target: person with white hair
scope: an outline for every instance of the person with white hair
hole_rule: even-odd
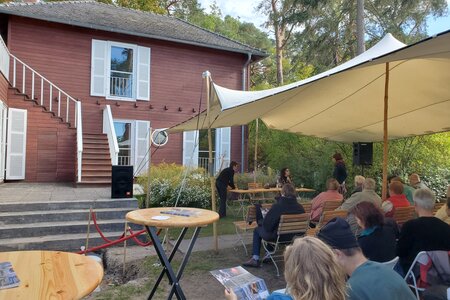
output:
[[[431,190],[427,189],[417,189],[413,195],[415,206],[415,210],[419,218],[410,220],[403,224],[397,246],[397,255],[400,257],[399,262],[403,272],[407,272],[416,256],[421,251],[430,251],[439,250],[450,251],[450,225],[433,216],[433,211],[435,203],[435,196]]]
[[[352,195],[356,193],[357,192],[362,192],[363,188],[364,180],[365,182],[365,177],[360,175],[356,175],[354,179],[354,188],[352,192]]]
[[[409,180],[410,186],[416,189],[423,188],[428,188],[421,180],[419,175],[417,173],[413,173],[409,176]]]

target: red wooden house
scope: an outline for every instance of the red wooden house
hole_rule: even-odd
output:
[[[53,181],[72,181],[84,183],[110,183],[111,165],[133,165],[136,173],[146,169],[148,160],[150,129],[170,127],[193,116],[205,107],[204,96],[202,102],[202,73],[209,69],[216,83],[234,89],[247,89],[249,64],[265,57],[265,53],[175,18],[89,1],[67,1],[31,4],[13,3],[0,5],[0,160],[0,180]],[[201,153],[196,145],[198,133],[193,132],[171,135],[167,144],[153,153],[152,164],[163,161],[196,166],[202,162]],[[241,127],[216,129],[215,155],[217,167],[227,165],[230,160],[246,162],[246,129]]]

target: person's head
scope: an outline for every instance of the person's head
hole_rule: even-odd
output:
[[[413,197],[413,198],[415,205],[416,211],[419,215],[420,216],[427,213],[432,213],[435,205],[435,197],[434,193],[430,190],[426,188],[422,188],[424,189],[418,189],[414,192]]]
[[[281,195],[285,197],[292,198],[296,198],[296,192],[295,188],[292,184],[288,183],[287,183],[285,184],[284,184],[281,190]]]
[[[285,269],[284,274],[290,294],[295,299],[322,300],[344,300],[346,297],[346,289],[345,276],[337,261],[336,257],[330,248],[323,242],[317,238],[306,236],[308,237],[298,238],[294,240],[293,244],[287,247],[284,255],[285,265]]]
[[[366,190],[375,190],[376,184],[375,180],[371,178],[366,178],[364,181],[363,185],[363,189]]]
[[[333,161],[336,162],[343,161],[343,157],[341,153],[336,152],[332,157]]]
[[[280,176],[284,178],[288,177],[290,176],[290,172],[289,168],[285,167],[286,168],[282,168],[280,172]]]
[[[358,186],[362,187],[364,183],[365,179],[366,178],[360,175],[356,175],[354,179],[354,183],[355,187],[360,187]]]
[[[328,222],[326,225],[321,228],[317,236],[319,238],[333,249],[339,263],[348,275],[351,275],[355,268],[354,263],[348,263],[352,260],[366,260],[351,229],[349,224],[343,218],[336,217]]]
[[[327,190],[338,190],[339,186],[339,184],[337,180],[333,178],[329,178],[326,183]]]
[[[392,177],[389,182],[396,182],[394,181],[398,182],[402,182],[400,183],[404,184],[404,182],[401,177],[397,176],[393,177]]]
[[[348,212],[353,214],[357,221],[359,226],[364,229],[368,228],[372,228],[376,226],[382,226],[384,222],[384,217],[382,213],[373,203],[364,201],[359,203]]]
[[[230,169],[231,167],[236,173],[238,170],[239,164],[235,161],[231,161],[230,165]]]
[[[389,185],[389,194],[392,195],[401,195],[403,193],[404,189],[403,184],[401,182],[397,181],[392,181]]]
[[[409,181],[411,185],[415,185],[419,183],[420,182],[420,178],[418,174],[416,173],[412,173],[409,177]]]

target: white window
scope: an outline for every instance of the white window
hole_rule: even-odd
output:
[[[196,167],[198,166],[199,158],[199,131],[186,131],[184,132],[183,133],[183,165],[186,166],[192,167]]]
[[[226,127],[224,128],[217,128],[215,136],[216,139],[215,144],[216,148],[215,155],[215,169],[216,173],[221,171],[223,169],[228,167],[230,163],[231,141],[231,127]]]
[[[91,95],[96,96],[105,96],[107,99],[132,101],[139,100],[150,100],[150,48],[129,44],[108,41],[92,40],[91,75]]]

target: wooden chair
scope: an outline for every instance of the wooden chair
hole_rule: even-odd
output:
[[[278,225],[277,237],[275,241],[270,241],[262,240],[262,243],[267,255],[273,263],[275,267],[277,272],[277,276],[280,276],[279,269],[275,260],[283,256],[282,246],[285,245],[290,244],[292,240],[291,238],[286,239],[287,236],[296,235],[300,236],[305,234],[309,226],[309,213],[304,213],[302,214],[287,214],[281,216],[279,226]]]
[[[312,203],[310,202],[300,202],[300,204],[301,204],[305,211],[305,213],[311,213],[311,211]]]
[[[324,211],[322,214],[318,224],[316,228],[319,228],[325,225],[332,219],[336,217],[346,218],[348,213],[346,210],[334,210],[330,211]]]
[[[323,207],[323,212],[329,211],[333,211],[337,209],[337,208],[341,206],[342,202],[343,201],[325,201]]]
[[[435,215],[438,210],[443,206],[445,205],[445,202],[438,202],[437,204],[436,202],[433,210],[433,215]]]
[[[402,225],[409,220],[413,219],[415,210],[414,206],[411,206],[407,207],[399,207],[395,209],[393,217],[394,219],[400,227]]]
[[[256,208],[254,205],[250,205],[247,207],[247,211],[246,215],[242,221],[237,221],[233,222],[233,223],[235,227],[237,238],[238,238],[236,242],[239,243],[239,241],[242,245],[246,254],[247,255],[248,255],[248,251],[244,240],[245,236],[244,236],[247,232],[252,230],[256,228],[258,226],[256,220]],[[271,208],[272,204],[262,204],[262,208],[269,209]]]

